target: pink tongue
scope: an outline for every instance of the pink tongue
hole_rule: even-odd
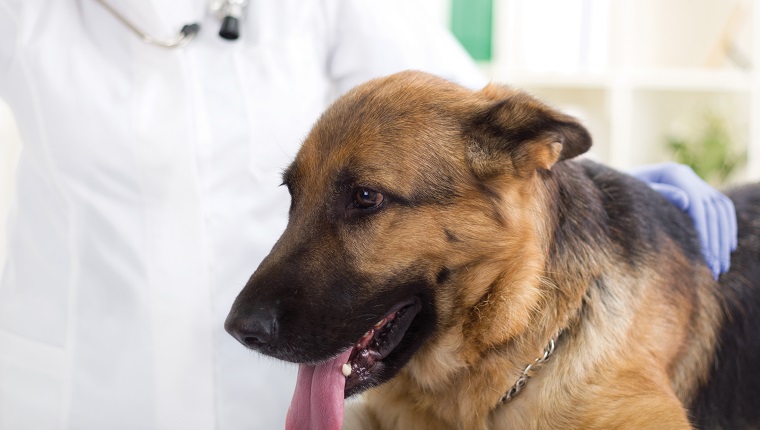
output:
[[[340,430],[342,425],[344,409],[344,399],[345,377],[342,373],[342,365],[348,362],[351,348],[333,360],[313,366],[309,365],[300,365],[294,394],[288,412],[286,420],[286,430]]]

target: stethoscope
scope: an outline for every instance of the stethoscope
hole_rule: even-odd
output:
[[[215,16],[222,21],[219,36],[228,40],[236,40],[240,34],[240,22],[244,15],[245,10],[248,4],[248,0],[212,0],[209,7],[210,12]],[[152,37],[140,29],[123,15],[104,0],[95,0],[134,33],[143,41],[147,43],[166,48],[174,48],[184,46],[190,42],[200,31],[200,23],[193,23],[183,26],[179,33],[175,38],[168,40],[159,40]]]

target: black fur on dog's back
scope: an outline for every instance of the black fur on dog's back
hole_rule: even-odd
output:
[[[715,288],[715,295],[721,300],[724,313],[710,370],[705,383],[697,391],[691,404],[687,406],[692,423],[699,429],[760,429],[760,308],[760,183],[730,190],[727,194],[735,204],[737,213],[739,244],[731,259],[731,270],[721,276]],[[633,178],[594,162],[583,160],[577,166],[565,165],[554,169],[555,178],[565,185],[558,190],[559,226],[555,240],[556,250],[561,253],[578,252],[573,247],[578,238],[595,231],[609,240],[608,249],[620,254],[632,267],[642,263],[665,236],[671,238],[692,263],[704,264],[696,233],[691,226],[693,221],[645,184]],[[684,273],[681,284],[662,287],[690,295],[694,287],[690,273]],[[584,212],[583,219],[574,218],[572,222],[562,221],[562,213]],[[602,237],[594,237],[590,241],[602,241]]]
[[[692,221],[685,212],[679,210],[644,183],[639,180],[599,164],[584,160],[582,164],[585,174],[594,182],[594,186],[600,193],[600,198],[604,208],[604,215],[608,222],[606,234],[617,245],[619,250],[626,253],[629,260],[635,259],[636,253],[647,256],[650,251],[648,248],[660,242],[658,235],[664,233],[673,240],[688,259],[692,262],[701,262],[703,258],[696,233],[690,226]]]
[[[716,353],[708,382],[700,390],[692,407],[694,424],[701,429],[745,429],[760,428],[760,350],[760,186],[748,185],[728,192],[736,207],[737,213],[739,244],[737,251],[731,256],[731,270],[720,278],[720,292],[725,298],[726,318],[720,331]]]

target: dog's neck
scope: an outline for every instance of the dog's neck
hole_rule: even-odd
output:
[[[507,264],[510,268],[488,269],[509,271],[509,276],[496,276],[475,281],[466,274],[454,281],[463,284],[481,282],[479,289],[491,291],[471,308],[461,310],[473,316],[464,320],[479,320],[477,327],[451,327],[438,337],[431,348],[421,351],[396,378],[381,388],[384,396],[392,396],[391,392],[401,392],[420,399],[429,398],[429,392],[435,392],[440,402],[429,406],[433,416],[438,417],[445,428],[485,419],[494,409],[509,406],[502,398],[511,390],[514,398],[515,384],[524,384],[528,375],[539,376],[533,366],[537,360],[542,362],[547,345],[560,331],[567,328],[577,316],[582,305],[582,297],[592,280],[594,274],[573,272],[556,260],[571,258],[594,258],[588,248],[563,243],[565,235],[578,234],[573,229],[574,219],[564,219],[562,215],[582,211],[594,204],[593,197],[564,196],[569,191],[562,188],[566,183],[583,180],[582,173],[573,166],[559,166],[559,172],[536,178],[538,189],[529,191],[543,194],[541,200],[547,207],[534,209],[548,215],[539,221],[543,223],[519,251],[519,258],[479,264],[496,266]],[[457,398],[448,399],[449,386],[483,387],[483,391],[470,398],[477,400],[466,404]],[[525,294],[529,303],[516,312],[512,307],[515,301],[524,299]],[[482,376],[483,381],[472,382],[474,372]],[[515,291],[523,288],[524,294],[516,296]],[[503,328],[514,331],[507,334]],[[596,267],[598,263],[584,266]],[[532,207],[527,213],[535,213]],[[435,374],[427,369],[436,369]]]
[[[527,365],[520,376],[515,383],[504,395],[498,402],[497,407],[505,404],[509,402],[522,392],[532,375],[539,370],[541,366],[549,360],[555,351],[556,343],[561,333],[560,331],[559,333],[550,339],[542,355],[538,357],[531,363]]]
[[[476,327],[450,327],[435,340],[434,346],[420,352],[397,377],[378,389],[376,399],[393,399],[397,392],[418,399],[429,399],[434,392],[437,403],[423,406],[429,413],[428,420],[439,420],[442,427],[478,428],[468,423],[486,422],[495,410],[509,414],[516,402],[503,403],[502,399],[526,373],[534,376],[526,390],[530,391],[552,372],[547,368],[560,362],[566,344],[572,340],[583,313],[584,295],[604,278],[604,268],[612,267],[604,242],[609,240],[606,223],[609,218],[598,189],[580,163],[563,161],[550,172],[538,174],[532,191],[544,207],[529,208],[528,213],[542,214],[533,218],[536,226],[532,238],[506,261],[477,264],[492,265],[486,270],[495,273],[493,279],[480,279],[479,289],[489,291],[472,308],[461,310],[473,316],[465,321],[480,321]],[[532,365],[525,373],[526,368],[543,354],[550,340],[562,329],[566,332],[553,359],[536,373]],[[478,391],[463,401],[449,393],[461,392],[450,387],[466,387],[469,392]],[[513,303],[524,298],[513,294],[522,288],[527,295],[535,294],[518,310]],[[507,263],[509,276],[498,274],[494,266]],[[464,273],[456,282],[467,284],[474,280]],[[524,392],[516,401],[527,402]],[[481,266],[478,270],[472,269],[469,273],[483,271]]]

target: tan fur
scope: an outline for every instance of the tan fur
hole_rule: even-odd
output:
[[[422,74],[408,73],[368,84],[345,98],[322,118],[298,155],[296,178],[309,178],[308,191],[298,204],[318,206],[333,174],[347,164],[368,180],[367,187],[391,188],[401,196],[413,196],[418,189],[433,186],[442,172],[455,183],[455,204],[394,209],[392,214],[377,219],[365,230],[374,237],[395,239],[367,241],[349,234],[339,237],[363,275],[372,276],[400,272],[414,260],[428,261],[428,278],[434,279],[438,267],[457,268],[454,279],[436,290],[437,330],[394,379],[366,393],[364,402],[352,404],[344,428],[365,429],[629,429],[690,428],[682,402],[688,402],[707,371],[721,311],[712,292],[714,286],[707,268],[702,268],[701,284],[690,286],[691,295],[674,288],[663,294],[662,284],[678,284],[690,266],[672,243],[650,256],[649,264],[634,270],[608,248],[578,242],[572,252],[552,260],[549,243],[557,226],[552,215],[551,189],[541,180],[542,170],[549,170],[562,158],[562,136],[549,132],[507,154],[498,152],[476,136],[462,136],[444,117],[469,116],[505,98],[515,103],[504,124],[520,124],[541,113],[568,122],[573,120],[512,89],[493,85],[474,93]],[[539,357],[550,338],[562,329],[555,355],[534,372],[525,390],[511,402],[498,406],[499,400],[515,382],[526,365]],[[614,292],[614,299],[602,298],[589,285],[601,277]],[[388,115],[403,112],[403,127],[385,130]],[[342,109],[360,109],[359,122],[341,122]],[[490,191],[486,193],[460,172],[473,172]],[[327,140],[341,139],[342,145],[325,157]],[[308,219],[295,221],[309,229]],[[439,105],[443,115],[429,109]],[[458,151],[464,139],[467,150]]]

